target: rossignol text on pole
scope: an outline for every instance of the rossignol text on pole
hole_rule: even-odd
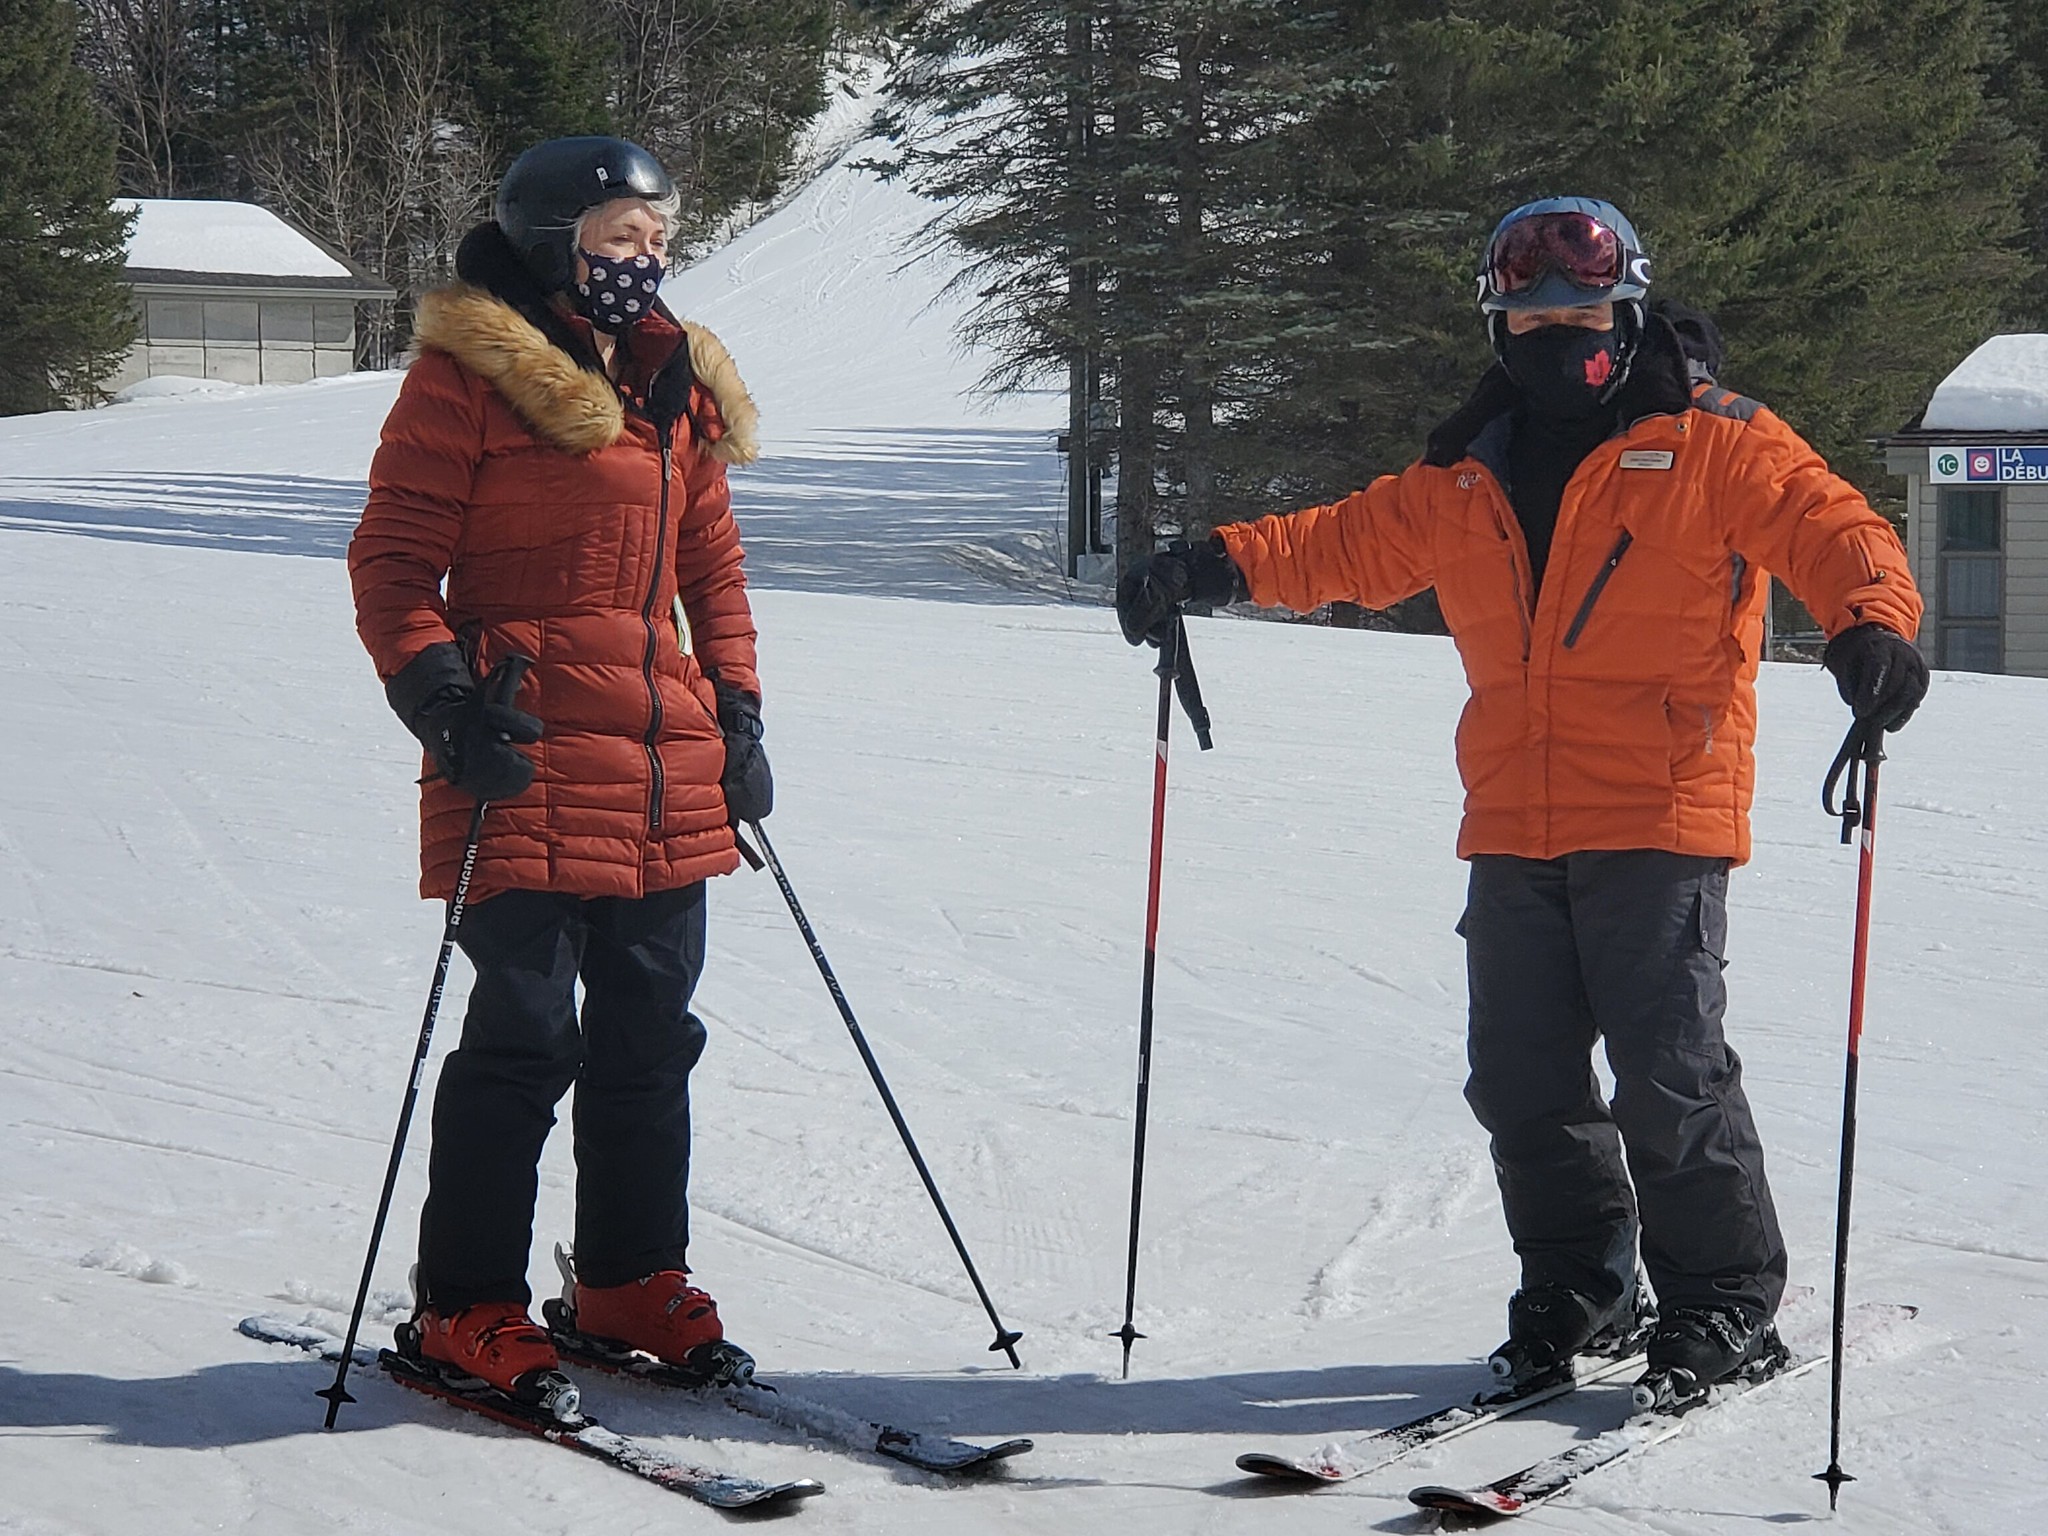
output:
[[[1209,717],[1202,700],[1187,645],[1184,617],[1177,616],[1159,642],[1160,657],[1155,669],[1159,678],[1148,890],[1140,1016],[1140,1030],[1127,1262],[1126,1302],[1122,1327],[1111,1335],[1123,1342],[1122,1373],[1127,1380],[1132,1343],[1145,1336],[1134,1328],[1134,1315],[1153,1036],[1155,974],[1171,712],[1176,690],[1203,751],[1212,748]]]
[[[328,1400],[324,1428],[333,1428],[341,1405],[355,1400],[345,1387],[409,1129],[429,1054],[431,1041],[479,850],[488,804],[480,799],[472,814],[455,888],[449,900],[441,943],[385,1175],[352,1314],[333,1383],[315,1394]],[[516,654],[500,662],[483,685],[491,703],[512,704],[533,661]]]
[[[1842,843],[1860,842],[1846,1057],[1835,1251],[1831,1377],[1830,1461],[1826,1470],[1814,1476],[1828,1484],[1831,1510],[1837,1506],[1841,1485],[1855,1479],[1840,1467],[1845,1318],[1851,1202],[1857,1122],[1857,1096],[1860,1044],[1864,1015],[1874,859],[1879,768],[1884,758],[1881,729],[1860,720],[1853,725],[1826,778],[1823,793],[1824,809],[1841,820]],[[1833,803],[1838,780],[1844,790],[1839,811]]]
[[[989,1351],[1005,1353],[1014,1369],[1022,1366],[1015,1347],[1023,1335],[1004,1326],[935,1182],[780,861],[759,822],[749,827],[760,848],[758,855],[735,829],[735,837],[742,855],[756,870],[766,865],[773,876],[835,1004],[872,1079],[997,1335]]]

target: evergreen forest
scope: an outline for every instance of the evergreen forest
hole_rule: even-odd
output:
[[[1492,360],[1473,300],[1477,264],[1495,221],[1525,200],[1567,193],[1609,198],[1632,216],[1654,259],[1655,291],[1707,309],[1726,334],[1725,384],[1771,404],[1877,498],[1888,490],[1868,440],[1905,424],[1940,378],[1990,333],[2048,327],[2048,10],[2034,0],[1383,0],[1341,5],[1266,0],[963,0],[904,11],[892,106],[897,172],[949,204],[944,231],[970,258],[976,334],[1000,352],[1002,382],[1058,369],[1098,399],[1089,422],[1098,455],[1112,462],[1118,558],[1234,518],[1337,496],[1409,461]]]
[[[1120,555],[1240,516],[1338,494],[1408,460],[1490,361],[1471,295],[1478,255],[1498,215],[1528,198],[1568,191],[1610,198],[1631,214],[1654,257],[1657,291],[1706,308],[1727,336],[1726,385],[1766,400],[1875,495],[1887,489],[1867,442],[1909,419],[1937,380],[1987,334],[2048,327],[2048,8],[2031,0],[814,0],[0,0],[0,413],[88,398],[126,343],[114,195],[251,199],[284,213],[399,290],[386,348],[402,346],[412,297],[449,277],[453,250],[516,151],[547,135],[613,131],[647,144],[684,189],[683,251],[703,248],[785,185],[799,132],[827,103],[836,71],[862,59],[888,66],[883,169],[936,199],[934,231],[966,254],[974,338],[994,349],[993,387],[1073,383],[1081,440],[1112,473]]]

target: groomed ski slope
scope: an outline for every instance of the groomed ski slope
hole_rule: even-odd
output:
[[[960,548],[1020,550],[1057,515],[1057,467],[1029,414],[992,425],[956,399],[975,361],[951,360],[955,407],[769,428],[786,456],[734,481],[754,560],[778,808],[770,829],[1008,1322],[1025,1330],[1023,1374],[994,1366],[985,1322],[768,878],[721,880],[701,1005],[713,1042],[696,1079],[695,1264],[738,1338],[813,1398],[968,1438],[1031,1434],[1040,1449],[998,1478],[959,1487],[593,1376],[589,1405],[626,1433],[700,1435],[700,1457],[761,1477],[817,1476],[832,1490],[793,1516],[806,1530],[891,1533],[1427,1531],[1406,1489],[1496,1477],[1620,1415],[1607,1392],[1472,1435],[1410,1465],[1312,1495],[1249,1489],[1230,1466],[1239,1450],[1301,1448],[1398,1420],[1479,1384],[1513,1274],[1480,1135],[1464,1107],[1453,728],[1463,688],[1447,641],[1215,621],[1192,630],[1219,744],[1202,755],[1176,725],[1138,1346],[1129,1383],[1117,1367],[1155,680],[1101,607],[1019,601],[971,575]],[[318,1430],[324,1370],[231,1331],[256,1310],[340,1323],[359,1264],[441,919],[417,899],[411,753],[354,638],[340,549],[391,381],[359,380],[0,424],[0,998],[0,1532],[503,1533],[715,1529],[711,1512],[364,1379],[338,1433]],[[2048,1510],[2044,1002],[2048,994],[2048,682],[1944,675],[1885,770],[1853,1291],[1923,1309],[1852,1364],[1843,1525],[1862,1533],[2031,1533]],[[1733,884],[1731,1012],[1801,1281],[1821,1289],[1786,1322],[1804,1340],[1824,1331],[1854,864],[1816,800],[1844,715],[1821,674],[1766,668],[1756,860]],[[1528,1529],[1695,1536],[1822,1517],[1825,1376],[1737,1408],[1526,1520]],[[765,400],[803,400],[796,291],[763,278],[717,325]],[[877,267],[888,190],[843,169],[821,183],[844,212],[799,200],[739,243],[757,276],[794,219],[825,219],[805,271],[831,265],[831,227]],[[380,1323],[398,1316],[424,1167],[421,1125],[377,1280]],[[570,1230],[567,1138],[546,1159],[532,1278],[551,1284],[547,1246]],[[878,350],[874,385],[938,362]],[[452,1044],[468,977],[458,964],[435,1060]]]

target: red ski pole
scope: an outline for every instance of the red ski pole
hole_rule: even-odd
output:
[[[1132,1344],[1144,1336],[1133,1327],[1152,1052],[1158,919],[1159,915],[1171,712],[1176,689],[1195,731],[1201,750],[1211,749],[1210,722],[1188,654],[1184,619],[1176,617],[1169,632],[1159,642],[1160,658],[1155,670],[1159,677],[1149,875],[1140,1019],[1139,1065],[1137,1082],[1125,1313],[1122,1328],[1111,1335],[1123,1344],[1123,1375],[1127,1380]]]
[[[1829,1486],[1831,1510],[1836,1509],[1841,1485],[1855,1479],[1840,1467],[1844,1345],[1850,1217],[1857,1120],[1857,1095],[1860,1041],[1864,1018],[1874,862],[1879,766],[1884,759],[1881,730],[1859,721],[1852,727],[1828,775],[1823,792],[1823,806],[1842,821],[1842,843],[1849,844],[1860,828],[1859,874],[1855,916],[1837,1215],[1833,1311],[1830,1462],[1826,1470],[1814,1476]],[[1832,803],[1837,780],[1843,781],[1843,802],[1838,811]]]

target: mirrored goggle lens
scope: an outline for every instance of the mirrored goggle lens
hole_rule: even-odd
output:
[[[1555,272],[1586,288],[1602,288],[1621,282],[1624,272],[1623,244],[1612,230],[1586,213],[1553,213],[1521,218],[1498,236],[1488,260],[1495,291],[1510,295],[1529,289],[1547,274]]]

